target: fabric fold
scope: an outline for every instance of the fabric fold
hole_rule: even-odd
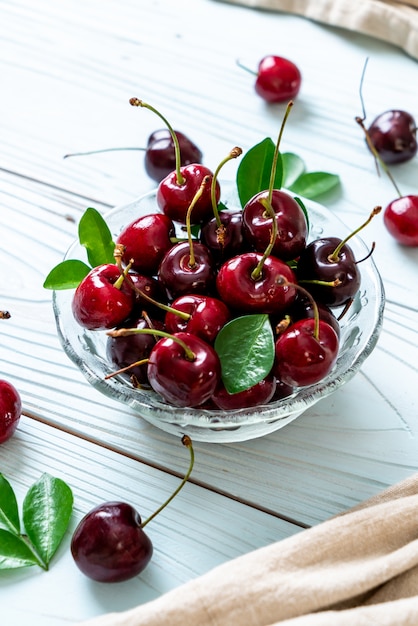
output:
[[[109,614],[83,622],[80,626],[265,626],[311,626],[331,624],[335,626],[374,624],[381,626],[417,626],[418,616],[418,474],[357,507],[286,539],[259,549],[228,562],[152,601],[125,612]]]

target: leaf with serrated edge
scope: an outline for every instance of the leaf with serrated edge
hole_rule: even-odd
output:
[[[0,529],[0,570],[9,569],[13,569],[36,565],[39,563],[36,557],[32,552],[24,540],[24,539],[9,531],[4,529]]]
[[[270,180],[275,148],[273,141],[269,138],[265,138],[246,152],[242,158],[237,169],[236,180],[238,194],[242,208],[256,194],[269,188]],[[282,184],[282,167],[281,156],[279,153],[277,162],[274,185],[274,188],[280,189]]]
[[[227,323],[217,335],[214,346],[221,363],[222,381],[227,391],[232,394],[246,390],[264,379],[270,373],[274,360],[274,337],[268,314],[251,314],[236,318]]]
[[[20,530],[20,522],[17,502],[15,494],[10,484],[3,474],[0,473],[0,526],[15,534],[19,534]]]
[[[311,173],[306,173],[299,177],[289,188],[290,191],[309,199],[313,199],[325,193],[338,186],[340,182],[340,179],[338,175],[322,172],[309,172]]]
[[[79,223],[78,230],[79,240],[80,244],[86,248],[88,259],[92,267],[114,262],[114,249],[115,245],[112,239],[112,235],[106,222],[102,215],[95,208],[87,208],[81,218]]]
[[[73,504],[73,495],[71,489],[63,480],[53,477],[45,472],[36,483],[28,490],[23,503],[23,521],[26,533],[38,553],[47,566],[58,548],[67,529],[72,512]]]
[[[51,270],[44,282],[43,287],[47,289],[62,290],[76,288],[89,272],[92,268],[82,261],[74,259],[67,259],[60,263]]]

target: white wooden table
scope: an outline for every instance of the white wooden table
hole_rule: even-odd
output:
[[[376,205],[385,205],[396,196],[390,180],[378,176],[354,116],[362,114],[358,88],[365,59],[370,58],[363,90],[368,121],[388,108],[402,108],[418,116],[418,67],[416,61],[388,44],[291,16],[257,11],[210,0],[135,0],[65,0],[60,2],[0,1],[0,187],[1,277],[0,308],[10,310],[11,318],[0,323],[0,377],[13,382],[21,394],[25,411],[15,436],[0,447],[0,470],[11,482],[20,500],[44,470],[62,478],[72,486],[76,509],[67,535],[48,573],[31,568],[0,573],[1,625],[64,626],[108,611],[123,610],[149,600],[231,558],[290,535],[342,511],[418,470],[417,418],[418,292],[417,286],[418,250],[398,247],[377,217],[369,226],[367,239],[377,241],[374,257],[385,284],[387,301],[383,331],[376,348],[354,380],[281,430],[266,437],[236,444],[195,444],[196,463],[190,482],[148,529],[156,551],[152,561],[140,577],[112,588],[89,580],[78,571],[69,553],[71,532],[84,513],[106,499],[127,499],[146,517],[173,491],[187,466],[188,455],[177,439],[140,420],[132,411],[95,391],[63,352],[57,336],[49,292],[42,288],[43,280],[76,236],[78,219],[89,205],[103,212],[154,188],[144,169],[142,152],[117,152],[64,160],[65,153],[117,146],[143,146],[150,132],[161,126],[151,112],[129,107],[128,98],[137,96],[159,108],[177,129],[182,130],[202,148],[205,162],[213,168],[235,144],[247,149],[266,136],[276,138],[284,110],[283,105],[267,106],[253,91],[253,77],[236,65],[237,58],[255,68],[264,54],[280,54],[294,60],[303,72],[303,84],[284,135],[282,149],[298,153],[311,170],[331,171],[341,176],[342,188],[321,201],[353,228]],[[417,159],[393,170],[403,193],[418,193]],[[233,178],[235,164],[227,165]]]

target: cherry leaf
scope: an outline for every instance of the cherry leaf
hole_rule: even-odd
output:
[[[81,218],[79,223],[78,230],[79,240],[80,244],[86,248],[88,260],[92,267],[108,263],[114,263],[114,244],[110,230],[101,214],[95,208],[87,208]]]
[[[44,473],[36,483],[28,490],[23,503],[23,523],[28,537],[45,564],[47,566],[60,544],[68,526],[73,508],[73,495],[71,489],[63,480]]]
[[[325,172],[311,172],[302,174],[297,180],[288,187],[289,190],[308,199],[313,199],[327,192],[336,187],[340,184],[340,179],[338,175]]]
[[[91,269],[87,264],[80,260],[72,259],[68,259],[61,262],[50,271],[44,282],[43,287],[47,289],[58,290],[62,290],[76,288]]]
[[[15,494],[10,484],[3,474],[0,474],[0,527],[3,527],[13,533],[18,535],[20,532],[20,522],[17,502]]]
[[[39,564],[38,560],[22,537],[4,529],[0,529],[0,570],[5,569],[13,569],[35,565]]]
[[[268,314],[251,314],[238,317],[227,323],[217,335],[214,346],[221,363],[222,381],[227,391],[232,394],[246,390],[264,379],[271,370],[273,364],[275,352],[274,347],[274,337]]]
[[[301,175],[305,173],[306,167],[304,161],[297,154],[286,152],[288,153],[282,153],[283,175],[283,187],[288,189]]]
[[[269,138],[265,138],[246,152],[242,158],[237,169],[236,180],[238,195],[242,208],[256,194],[269,188],[270,180],[275,148],[273,141]],[[283,172],[280,152],[278,157],[274,184],[274,188],[280,189],[282,185]]]

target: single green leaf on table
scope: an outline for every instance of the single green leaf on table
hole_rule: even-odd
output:
[[[341,183],[338,175],[325,172],[309,172],[303,174],[287,188],[291,191],[306,198],[313,199],[335,188]]]
[[[283,177],[283,181],[282,186],[287,189],[303,174],[305,173],[306,167],[304,162],[297,154],[286,152],[288,153],[282,153]]]
[[[217,335],[214,346],[221,362],[222,380],[227,391],[232,394],[246,390],[264,379],[272,369],[275,353],[274,338],[269,316],[264,314],[251,314],[238,317],[227,323]]]
[[[237,169],[236,180],[238,195],[242,208],[256,194],[269,188],[275,145],[270,138],[266,138],[248,150],[242,158]],[[274,184],[274,188],[280,189],[282,185],[283,172],[280,152],[278,157]]]
[[[39,561],[25,541],[20,535],[17,535],[4,529],[0,529],[0,570],[7,569],[13,569],[36,565],[40,565]]]
[[[66,531],[73,510],[73,495],[71,490],[65,482],[48,474],[44,473],[41,477],[28,491],[23,503],[23,523],[28,537],[46,566],[47,566],[60,544]]]
[[[113,241],[111,233],[106,222],[100,213],[95,208],[87,208],[80,220],[78,228],[79,241],[81,245],[85,247],[89,262],[92,267],[108,263],[114,263],[114,249],[115,245]]]
[[[20,522],[17,502],[15,494],[10,484],[3,474],[0,474],[0,527],[4,528],[15,534],[20,534]]]
[[[68,259],[63,261],[53,268],[47,276],[44,282],[43,287],[47,289],[60,290],[76,288],[83,279],[88,274],[91,269],[87,264],[80,260],[74,259]]]

